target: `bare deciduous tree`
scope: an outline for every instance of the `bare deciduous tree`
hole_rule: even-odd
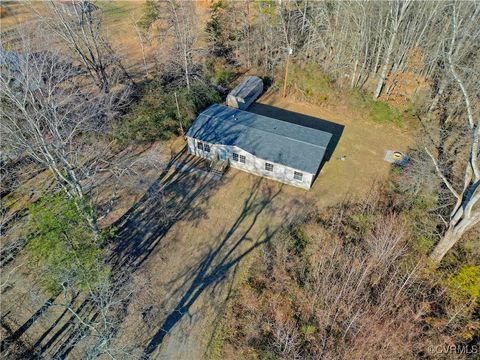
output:
[[[125,102],[128,96],[128,89],[109,93],[102,92],[89,85],[74,66],[57,52],[43,51],[36,51],[32,43],[40,40],[32,38],[30,34],[23,34],[18,51],[10,51],[10,61],[4,64],[1,78],[0,93],[2,101],[1,114],[2,120],[0,128],[3,145],[20,153],[25,154],[51,171],[58,184],[65,190],[68,195],[83,201],[93,187],[95,179],[96,159],[105,155],[108,151],[108,146],[104,146],[105,140],[95,141],[96,134],[107,129],[112,116]],[[92,227],[96,230],[96,215],[90,211],[83,211]]]
[[[457,187],[452,182],[445,174],[440,164],[428,148],[424,148],[433,162],[438,175],[455,199],[455,204],[450,214],[447,228],[443,236],[431,254],[431,259],[438,264],[445,255],[460,239],[464,234],[480,222],[480,209],[478,205],[480,201],[480,171],[478,163],[480,154],[479,146],[480,138],[480,117],[474,107],[474,101],[478,101],[480,93],[476,80],[465,81],[461,73],[476,77],[478,68],[462,67],[457,62],[455,56],[460,43],[478,44],[480,40],[480,32],[474,27],[465,26],[464,19],[459,18],[459,9],[453,4],[452,25],[451,38],[446,58],[448,69],[459,91],[464,104],[464,110],[462,116],[466,117],[468,133],[466,138],[471,138],[467,142],[468,149],[463,166],[463,183]],[[478,23],[480,9],[478,6],[472,15],[470,24]],[[471,33],[460,32],[460,26],[464,26],[472,31]],[[470,47],[467,47],[468,57],[472,56]],[[474,55],[473,62],[478,61],[478,51],[476,56]]]
[[[195,5],[191,2],[180,1],[176,0],[169,0],[161,3],[161,11],[164,15],[161,20],[167,25],[160,32],[161,42],[172,42],[171,51],[167,66],[171,66],[173,70],[169,73],[175,77],[175,73],[182,74],[178,77],[183,79],[182,84],[190,90],[193,78],[198,77],[198,73],[194,65],[195,55],[200,50],[196,48],[197,44],[198,31],[196,19]]]
[[[229,320],[226,330],[234,350],[258,349],[259,345],[279,359],[316,358],[355,358],[380,357],[387,352],[405,358],[411,351],[412,335],[421,333],[421,327],[415,320],[419,312],[415,304],[416,297],[420,298],[418,275],[419,265],[408,271],[403,268],[402,259],[407,250],[406,233],[402,220],[393,214],[382,214],[386,209],[379,207],[373,198],[357,206],[346,202],[344,211],[334,210],[328,217],[331,223],[312,227],[318,220],[315,216],[307,222],[307,227],[300,223],[289,233],[283,232],[264,250],[263,259],[255,264],[255,269],[246,286],[242,288],[233,307],[234,314]],[[375,220],[373,226],[367,225],[367,239],[357,232],[353,239],[343,231],[352,227],[351,218],[353,208],[355,213]]]
[[[57,345],[65,349],[75,347],[80,349],[84,359],[97,359],[103,356],[112,359],[125,359],[138,358],[141,352],[136,343],[124,343],[117,341],[121,325],[126,315],[126,307],[149,286],[143,278],[133,278],[125,272],[119,272],[110,279],[106,279],[96,287],[88,289],[85,293],[80,293],[71,283],[67,275],[59,285],[61,289],[59,294],[46,302],[47,308],[52,309],[58,308],[66,311],[71,317],[70,336],[65,337],[66,342],[61,341]],[[43,296],[37,291],[32,290],[28,293],[35,299],[39,298],[43,300]]]
[[[120,75],[124,76],[133,83],[133,81],[124,67],[119,56],[114,50],[104,33],[100,12],[92,2],[87,0],[73,1],[69,4],[59,3],[54,1],[50,1],[50,12],[46,13],[38,13],[44,24],[56,34],[66,44],[73,54],[83,65],[88,73],[94,80],[96,85],[105,92],[108,93],[112,87],[116,85]]]

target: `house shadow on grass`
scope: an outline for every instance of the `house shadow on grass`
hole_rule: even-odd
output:
[[[247,197],[244,201],[241,213],[234,219],[230,226],[223,231],[213,247],[203,255],[198,263],[172,281],[181,283],[171,295],[179,300],[166,316],[162,323],[145,348],[141,359],[148,359],[152,357],[154,352],[160,347],[164,339],[185,316],[192,316],[190,312],[191,308],[208,288],[212,291],[221,284],[244,258],[259,246],[271,240],[281,226],[273,227],[266,226],[258,236],[253,236],[252,230],[261,214],[266,212],[268,207],[272,202],[282,191],[282,186],[276,192],[270,187],[262,187],[263,179],[259,178],[251,188]]]
[[[325,153],[324,161],[329,161],[342,135],[345,126],[343,125],[326,120],[299,113],[268,105],[259,103],[253,103],[248,109],[249,112],[277,119],[294,124],[303,126],[326,132],[332,134],[332,137]]]

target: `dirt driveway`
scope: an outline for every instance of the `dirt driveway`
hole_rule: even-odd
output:
[[[243,263],[248,260],[248,255],[272,237],[280,227],[305,208],[330,205],[349,195],[360,194],[369,189],[374,180],[387,177],[390,165],[382,160],[386,149],[406,149],[410,139],[406,133],[390,124],[367,123],[362,119],[347,116],[341,119],[326,110],[307,105],[291,103],[275,97],[265,97],[261,103],[253,106],[252,111],[280,118],[298,116],[300,120],[309,120],[311,116],[340,124],[341,133],[328,161],[324,166],[312,189],[308,192],[231,169],[220,181],[213,181],[194,173],[177,172],[169,175],[168,180],[162,187],[155,190],[157,194],[172,192],[177,205],[185,204],[185,211],[166,232],[160,231],[162,214],[158,213],[158,199],[154,195],[152,206],[142,204],[129,218],[138,229],[147,229],[147,233],[137,234],[127,231],[126,241],[133,248],[144,248],[144,236],[150,237],[148,248],[149,254],[138,271],[151,279],[151,285],[155,299],[155,324],[147,325],[138,321],[138,316],[128,318],[123,329],[138,329],[133,332],[124,331],[124,341],[133,340],[144,342],[143,354],[147,357],[162,359],[202,359],[222,307],[228,299],[244,268]],[[346,155],[346,161],[339,160],[340,155]],[[149,226],[144,226],[146,218]]]
[[[199,359],[203,356],[217,317],[229,295],[240,265],[250,253],[273,236],[283,222],[291,218],[302,208],[304,201],[283,194],[286,186],[241,172],[231,170],[219,182],[195,172],[186,172],[178,167],[168,173],[161,182],[155,183],[124,218],[120,226],[117,254],[119,266],[133,266],[141,276],[149,277],[152,297],[154,325],[140,322],[137,310],[124,322],[121,342],[142,341],[145,345],[143,352],[145,357],[172,359]],[[175,213],[175,221],[168,225],[165,221],[165,215],[172,216],[166,209],[171,206]],[[142,308],[134,304],[130,304],[133,309]]]

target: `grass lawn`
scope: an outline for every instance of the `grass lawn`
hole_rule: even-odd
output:
[[[280,226],[304,210],[316,206],[329,206],[349,196],[358,196],[369,190],[374,181],[385,179],[390,171],[390,165],[382,160],[386,149],[406,150],[410,141],[408,133],[391,123],[378,123],[370,119],[356,118],[353,109],[325,109],[301,103],[295,103],[274,94],[267,94],[250,111],[274,116],[283,109],[337,122],[345,127],[335,150],[310,191],[303,190],[232,169],[218,182],[207,182],[205,178],[190,174],[184,176],[173,172],[168,184],[163,185],[175,194],[179,202],[188,204],[188,211],[165,233],[148,241],[156,244],[149,256],[142,266],[141,273],[151,280],[152,288],[162,313],[152,330],[138,322],[138,317],[132,313],[124,325],[124,341],[139,339],[138,333],[142,333],[145,346],[155,357],[173,359],[202,358],[209,342],[219,314],[241,278],[244,265],[264,242],[269,240]],[[161,219],[161,214],[147,215],[151,211],[146,204],[140,213],[144,219]],[[147,228],[153,227],[144,235],[155,234],[155,220]],[[337,159],[342,155],[346,155],[346,160]],[[138,327],[138,332],[126,331]]]
[[[172,169],[164,175],[154,168],[144,175],[144,185],[118,193],[122,200],[109,214],[108,223],[118,222],[118,237],[113,245],[118,245],[119,265],[135,267],[134,276],[149,280],[149,290],[144,297],[129,304],[127,317],[118,335],[121,343],[134,342],[143,344],[142,348],[154,358],[183,359],[202,358],[222,308],[234,291],[236,283],[242,279],[243,266],[265,241],[269,240],[280,226],[305,209],[333,205],[348,196],[360,196],[370,189],[373,182],[387,178],[391,166],[383,160],[386,149],[406,151],[412,139],[408,129],[395,126],[395,116],[391,109],[379,103],[362,101],[361,106],[368,106],[372,112],[360,111],[354,101],[335,104],[326,101],[320,106],[309,105],[274,93],[267,93],[249,111],[280,118],[285,115],[301,118],[303,113],[313,119],[322,119],[342,126],[342,133],[330,158],[323,167],[311,190],[306,191],[232,169],[218,183],[193,173],[186,173]],[[133,24],[142,14],[142,1],[104,2],[95,3],[105,10],[106,28],[115,47],[120,49],[132,68],[141,69],[141,55]],[[30,285],[26,274],[19,273],[15,290],[5,293],[2,302],[21,305],[26,311],[16,318],[15,328],[24,323],[41,304],[32,303],[25,291]],[[58,312],[49,315],[33,325],[26,334],[27,338],[35,340],[52,324],[51,318],[58,316]],[[172,149],[179,150],[184,144],[181,138],[164,146],[155,146],[138,157],[162,152],[168,158]],[[152,305],[153,324],[144,323],[140,315],[144,309],[143,300]],[[52,327],[41,343],[46,344],[59,331],[68,317],[64,317]],[[56,341],[47,356],[63,344]]]
[[[386,150],[391,149],[403,151],[407,151],[412,139],[409,129],[401,128],[390,122],[379,122],[357,111],[355,106],[349,104],[317,106],[286,99],[275,93],[267,93],[255,104],[250,107],[249,111],[282,119],[283,109],[288,111],[288,116],[296,116],[300,117],[304,114],[310,117],[329,121],[343,126],[343,131],[336,147],[329,161],[325,164],[310,190],[304,195],[319,206],[326,206],[334,204],[349,196],[360,196],[370,189],[374,181],[380,181],[387,178],[390,170],[390,164],[383,160]],[[292,196],[300,190],[291,188]],[[345,156],[345,160],[341,160],[341,156]]]

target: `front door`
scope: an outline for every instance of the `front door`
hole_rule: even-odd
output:
[[[220,161],[224,161],[228,159],[228,154],[227,150],[223,149],[219,149],[218,153],[218,157]]]

